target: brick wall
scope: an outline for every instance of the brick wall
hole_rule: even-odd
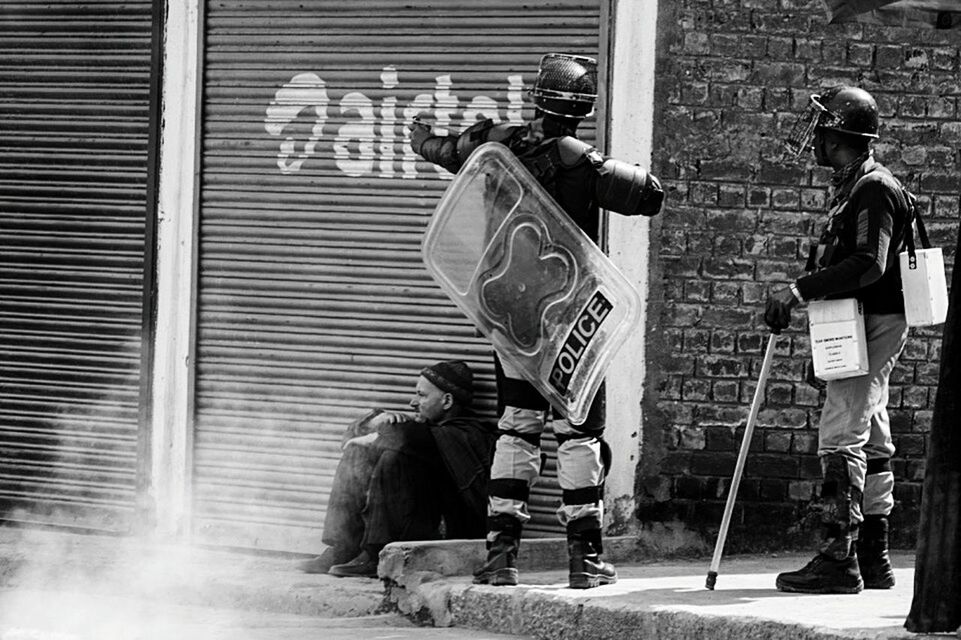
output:
[[[943,247],[949,263],[953,257],[959,218],[959,149],[961,145],[961,77],[959,73],[959,30],[907,29],[853,24],[828,26],[819,0],[674,0],[660,3],[654,167],[668,189],[668,205],[654,226],[650,351],[652,377],[645,402],[645,432],[638,486],[640,521],[678,520],[699,531],[713,545],[768,335],[761,316],[768,290],[782,286],[801,272],[807,251],[823,224],[829,171],[812,164],[781,164],[781,140],[812,91],[835,84],[856,84],[870,91],[879,101],[884,125],[875,155],[921,197],[933,243]],[[809,546],[813,533],[812,504],[819,488],[816,423],[823,395],[803,381],[809,353],[805,313],[795,313],[791,330],[781,335],[736,507],[727,550]],[[890,410],[895,443],[896,507],[892,516],[896,546],[912,546],[916,532],[926,441],[937,383],[940,330],[911,330],[908,346],[892,379]]]

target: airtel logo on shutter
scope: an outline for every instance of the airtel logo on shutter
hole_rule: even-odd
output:
[[[468,125],[480,119],[490,118],[498,122],[522,123],[523,94],[524,86],[521,75],[507,75],[506,119],[496,100],[488,96],[475,96],[462,108],[461,101],[452,93],[453,85],[451,74],[436,75],[434,92],[417,94],[403,104],[398,96],[385,96],[378,102],[359,91],[347,92],[334,104],[330,99],[325,81],[313,72],[297,74],[276,91],[274,98],[267,107],[264,125],[268,134],[281,137],[276,164],[282,173],[289,174],[299,171],[307,160],[318,153],[331,110],[348,120],[338,126],[331,142],[336,166],[346,175],[356,177],[375,175],[386,178],[398,177],[412,179],[417,177],[417,156],[410,147],[407,126],[419,113],[430,112],[435,134],[446,135],[448,126],[454,118]],[[307,109],[313,109],[313,126],[306,139],[294,137],[289,131]],[[400,85],[399,75],[395,67],[389,66],[382,69],[380,78],[383,89],[394,90]],[[449,179],[451,175],[440,167],[428,165]]]

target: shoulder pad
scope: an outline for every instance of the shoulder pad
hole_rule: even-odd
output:
[[[568,168],[573,166],[579,163],[592,152],[596,152],[595,148],[588,144],[571,136],[565,136],[558,139],[556,144],[557,146],[558,157],[562,166]]]

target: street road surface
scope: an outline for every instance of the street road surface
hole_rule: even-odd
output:
[[[20,589],[0,589],[0,640],[529,640],[528,636],[502,635],[467,629],[419,627],[397,614],[374,615],[356,618],[323,618],[299,615],[167,604],[163,602],[103,595]]]

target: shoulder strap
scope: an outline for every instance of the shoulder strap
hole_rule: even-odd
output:
[[[914,235],[916,227],[921,249],[927,249],[931,247],[927,232],[917,204],[918,200],[917,196],[911,192],[883,165],[879,165],[877,168],[861,177],[855,184],[848,197],[850,199],[858,189],[866,183],[869,176],[875,171],[882,171],[893,178],[897,184],[905,201],[907,217],[905,228],[904,245],[909,257],[909,268],[916,269],[916,248]]]

